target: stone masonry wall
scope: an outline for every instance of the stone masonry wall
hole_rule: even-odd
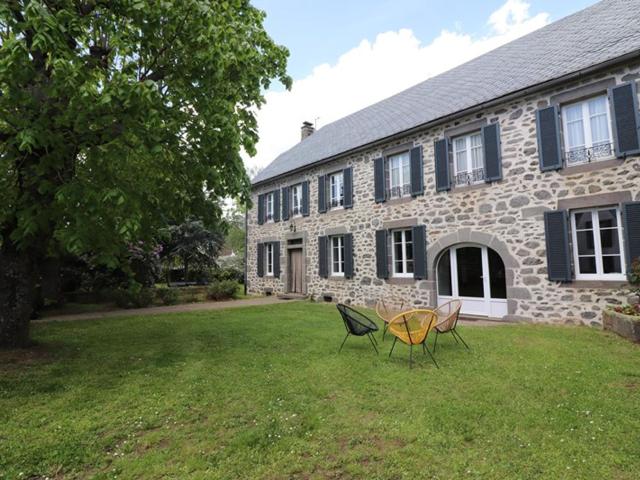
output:
[[[547,279],[543,212],[582,202],[584,206],[603,198],[640,200],[640,156],[542,173],[539,168],[537,149],[535,111],[557,96],[594,83],[622,82],[640,78],[640,64],[632,64],[548,91],[523,98],[400,139],[254,188],[253,195],[254,206],[248,214],[248,286],[251,293],[283,293],[287,284],[286,240],[290,237],[304,237],[307,293],[319,301],[327,294],[335,301],[371,306],[380,297],[397,301],[408,299],[414,306],[432,306],[436,304],[434,267],[437,257],[446,248],[459,242],[473,242],[489,246],[500,254],[507,270],[508,318],[537,321],[599,324],[604,306],[626,301],[627,292],[623,283],[591,282],[555,283]],[[434,141],[443,137],[445,131],[481,119],[500,122],[503,178],[497,183],[458,188],[443,193],[436,193],[434,171]],[[397,279],[382,280],[375,277],[375,230],[389,227],[391,222],[425,224],[427,231],[429,280]],[[409,142],[423,145],[425,194],[416,198],[406,198],[375,204],[374,197],[373,161],[384,149]],[[310,216],[257,225],[257,194],[303,181],[310,180]],[[318,277],[318,236],[343,232],[354,233],[354,279],[322,278]],[[317,176],[341,169],[348,165],[353,167],[354,204],[352,209],[334,210],[320,215],[317,206]],[[256,243],[281,240],[281,278],[257,277]],[[296,233],[290,232],[293,223]]]

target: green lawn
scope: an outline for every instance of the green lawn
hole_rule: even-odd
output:
[[[41,346],[29,353],[0,352],[0,478],[269,478],[365,478],[636,479],[640,470],[640,348],[617,337],[587,328],[537,326],[461,327],[461,332],[473,349],[470,354],[448,337],[438,341],[439,371],[421,353],[413,370],[408,369],[408,349],[400,344],[388,360],[389,339],[382,346],[381,356],[376,356],[365,338],[349,338],[342,353],[337,354],[344,330],[334,306],[293,302],[285,305],[171,315],[35,325],[32,333]]]

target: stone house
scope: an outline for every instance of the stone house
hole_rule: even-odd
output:
[[[305,122],[300,143],[279,156],[253,180],[253,205],[247,217],[247,282],[250,293],[300,293],[319,300],[371,305],[379,298],[421,306],[434,306],[456,296],[463,299],[463,314],[507,319],[597,324],[606,305],[626,300],[626,275],[632,259],[640,257],[640,119],[637,81],[640,77],[640,1],[607,0],[556,22],[398,94],[317,130]]]

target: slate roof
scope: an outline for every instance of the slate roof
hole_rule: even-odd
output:
[[[514,92],[588,68],[640,50],[640,0],[605,0],[502,46],[470,61],[323,127],[279,156],[253,179],[254,185],[286,173],[340,154]]]

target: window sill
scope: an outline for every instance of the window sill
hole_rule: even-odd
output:
[[[618,159],[614,157],[603,160],[571,166],[567,166],[559,170],[560,175],[564,176],[568,176],[615,167],[620,165],[625,161],[622,159]]]
[[[576,280],[566,283],[561,283],[560,286],[562,288],[580,288],[611,289],[616,289],[628,286],[628,281],[612,280]]]
[[[414,198],[410,196],[404,196],[402,197],[396,197],[388,199],[385,200],[384,204],[391,205],[391,206],[396,205],[404,204],[410,202]]]
[[[482,181],[484,182],[481,182],[469,185],[459,186],[453,186],[450,190],[451,193],[463,192],[467,192],[477,190],[488,187],[492,184]]]
[[[387,279],[387,283],[394,285],[410,285],[415,283],[415,279],[412,277],[391,277]]]

